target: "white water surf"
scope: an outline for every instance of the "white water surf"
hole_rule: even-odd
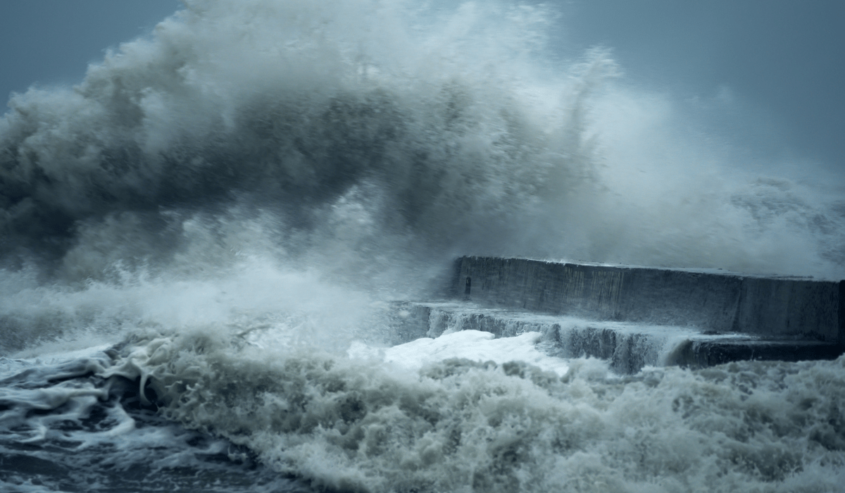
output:
[[[2,477],[4,487],[22,491],[192,491],[336,490],[341,491],[576,491],[661,492],[726,491],[838,492],[845,476],[844,361],[783,363],[745,362],[709,369],[649,368],[634,376],[616,376],[603,361],[550,357],[531,333],[498,339],[472,332],[445,334],[392,347],[383,307],[389,300],[437,298],[452,257],[461,254],[506,255],[841,278],[845,273],[841,184],[814,175],[758,174],[684,129],[689,120],[666,96],[629,87],[608,50],[593,50],[572,63],[556,60],[543,41],[557,27],[550,8],[488,3],[429,10],[398,1],[188,0],[184,10],[163,21],[151,36],[121,45],[72,89],[34,89],[13,97],[0,125],[0,316]]]

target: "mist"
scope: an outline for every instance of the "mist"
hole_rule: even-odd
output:
[[[306,7],[297,2],[185,2],[185,8],[158,24],[151,35],[116,46],[73,87],[34,87],[12,96],[0,126],[0,179],[3,236],[0,252],[7,269],[35,268],[46,277],[78,283],[87,279],[118,281],[128,275],[207,275],[256,255],[287,265],[315,266],[338,279],[366,279],[381,287],[388,285],[379,274],[399,265],[418,273],[464,253],[842,278],[844,261],[842,180],[823,163],[765,150],[769,132],[752,106],[727,85],[712,95],[690,99],[645,85],[635,56],[630,71],[612,46],[558,49],[574,10],[549,6],[471,3],[428,10],[400,2],[362,2]],[[732,138],[718,129],[720,121],[728,128],[762,128]]]

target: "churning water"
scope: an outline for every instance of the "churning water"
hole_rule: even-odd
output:
[[[536,333],[492,340],[488,334],[454,332],[393,347],[386,301],[438,297],[452,257],[461,254],[515,255],[840,278],[845,276],[845,206],[836,183],[815,184],[805,176],[757,176],[690,129],[668,98],[629,87],[609,52],[595,49],[572,63],[555,59],[545,43],[555,15],[547,8],[484,2],[439,9],[386,0],[185,0],[185,9],[160,23],[151,36],[121,45],[72,89],[34,89],[13,96],[0,125],[0,481],[6,491],[357,491],[836,492],[845,484],[845,361],[793,363],[744,362],[710,369],[648,368],[633,376],[617,376],[599,359],[558,359],[544,354]]]

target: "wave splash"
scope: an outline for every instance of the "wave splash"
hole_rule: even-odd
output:
[[[844,425],[836,403],[845,393],[840,376],[845,361],[796,364],[749,362],[694,372],[677,369],[653,369],[632,377],[617,378],[598,360],[573,360],[564,377],[518,361],[499,365],[454,359],[428,364],[417,372],[311,352],[292,353],[281,359],[242,343],[241,352],[232,353],[231,339],[194,333],[177,338],[157,338],[126,347],[114,367],[105,373],[148,382],[165,415],[203,430],[212,431],[253,450],[277,470],[306,477],[316,486],[343,491],[542,491],[563,487],[577,491],[726,491],[758,488],[763,491],[832,491],[843,470]]]
[[[83,83],[69,91],[32,91],[15,97],[3,122],[0,161],[5,254],[29,248],[63,263],[60,269],[76,278],[97,277],[103,265],[171,257],[183,244],[191,242],[188,221],[215,235],[226,235],[217,221],[265,218],[280,249],[309,250],[315,244],[371,243],[370,249],[396,250],[385,237],[419,252],[501,243],[498,236],[513,237],[511,222],[537,208],[541,196],[558,193],[557,182],[574,186],[589,179],[591,163],[581,141],[580,121],[547,111],[520,86],[517,66],[526,64],[513,54],[498,60],[502,67],[488,67],[489,59],[475,59],[482,44],[472,33],[486,14],[468,5],[432,34],[411,29],[405,6],[363,1],[308,6],[300,2],[245,2],[187,2],[187,9],[158,25],[153,38],[124,44],[101,64],[91,67]],[[509,10],[502,22],[506,34],[490,54],[531,53],[541,13],[526,8]],[[599,52],[587,62],[585,85],[598,84],[602,72],[612,72],[613,63]],[[94,250],[103,252],[98,259],[82,259]],[[467,25],[456,33],[448,24]]]
[[[662,368],[623,378],[611,375],[599,361],[573,360],[563,378],[522,362],[495,364],[456,360],[430,363],[417,372],[343,355],[354,339],[378,340],[379,321],[371,318],[383,301],[430,294],[449,258],[459,254],[509,255],[836,277],[845,276],[845,207],[833,192],[790,177],[743,176],[680,128],[687,122],[662,98],[625,87],[609,51],[591,50],[576,64],[552,63],[545,43],[553,15],[545,8],[485,3],[429,11],[401,1],[185,0],[185,9],[162,22],[150,37],[126,43],[90,69],[84,81],[71,90],[32,90],[13,97],[0,129],[0,352],[20,357],[114,343],[120,350],[96,362],[96,384],[122,378],[140,386],[137,399],[193,429],[211,431],[255,452],[265,464],[329,488],[366,490],[544,491],[564,485],[576,491],[700,491],[706,490],[831,491],[842,479],[841,358],[835,362],[787,364],[746,363],[696,372]],[[86,379],[78,408],[81,417],[103,391]],[[113,395],[106,414],[120,411]],[[3,406],[30,409],[9,399]]]
[[[186,1],[186,9],[159,24],[151,37],[127,43],[90,68],[84,82],[70,90],[32,90],[14,97],[0,124],[0,252],[10,269],[31,261],[68,280],[101,279],[119,263],[121,269],[200,270],[184,260],[188,251],[239,251],[248,244],[262,243],[273,256],[336,264],[338,272],[376,263],[383,269],[401,257],[442,260],[457,253],[500,254],[802,274],[842,272],[841,209],[803,196],[800,184],[784,179],[739,184],[712,181],[704,191],[666,177],[674,170],[698,175],[687,164],[663,163],[648,172],[645,182],[631,181],[631,164],[649,158],[631,138],[676,150],[686,145],[667,142],[671,135],[649,123],[657,112],[636,95],[610,82],[621,73],[607,51],[593,50],[567,70],[550,71],[545,40],[553,14],[541,7],[466,4],[452,11],[421,11],[406,3],[361,0],[310,5],[300,1],[240,1]],[[214,263],[233,263],[231,254],[214,259]]]

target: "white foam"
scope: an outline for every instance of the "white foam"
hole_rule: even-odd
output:
[[[197,334],[150,341],[149,351],[136,351],[124,370],[147,373],[167,416],[197,427],[212,429],[250,447],[278,471],[304,476],[318,487],[379,492],[402,490],[437,491],[558,491],[579,485],[585,491],[656,492],[763,491],[785,493],[800,482],[807,491],[830,492],[845,466],[837,403],[845,393],[845,357],[833,362],[777,363],[743,362],[695,372],[674,368],[652,369],[630,377],[612,377],[605,363],[594,359],[572,359],[564,376],[534,371],[526,364],[484,365],[484,359],[531,358],[536,333],[512,338],[490,339],[490,335],[464,331],[381,350],[357,343],[349,359],[312,351],[268,352],[249,345],[236,354],[226,340]]]
[[[376,357],[386,362],[411,370],[417,370],[428,364],[454,358],[460,358],[480,362],[492,361],[498,364],[514,361],[521,361],[538,367],[546,371],[551,371],[563,376],[569,368],[565,360],[548,356],[535,347],[541,338],[540,332],[527,332],[514,337],[497,338],[491,333],[473,330],[464,330],[442,335],[436,338],[421,338],[411,342],[380,350],[371,348],[360,342],[353,343],[348,352],[350,357]]]
[[[161,414],[192,427],[213,431],[252,448],[268,465],[337,490],[542,491],[785,491],[801,473],[809,491],[823,491],[843,475],[842,361],[791,365],[749,362],[706,373],[665,368],[623,379],[608,377],[607,365],[597,360],[555,361],[538,352],[536,332],[498,340],[485,333],[463,331],[383,349],[355,343],[348,358],[314,348],[347,347],[371,302],[420,288],[455,254],[504,254],[800,274],[843,272],[841,200],[795,180],[737,177],[733,160],[711,153],[710,141],[683,133],[687,123],[667,99],[607,82],[619,73],[607,51],[592,50],[576,65],[553,70],[541,47],[549,12],[540,8],[475,1],[427,18],[413,2],[365,0],[185,0],[186,10],[161,23],[154,34],[113,51],[73,90],[33,90],[15,97],[0,122],[0,253],[3,267],[25,264],[28,255],[51,260],[29,270],[0,270],[0,350],[53,358],[61,343],[74,350],[124,340],[127,350],[109,370],[91,366],[48,368],[25,377],[55,393],[8,393],[17,403],[12,439],[39,439],[62,432],[60,418],[81,422],[101,391],[85,375],[148,381],[161,400]],[[176,431],[136,427],[117,411],[111,416],[114,434],[90,438],[118,445],[125,455],[108,457],[116,463],[148,460]],[[28,407],[78,404],[27,419]],[[17,372],[32,362],[3,362],[4,371]],[[51,383],[55,374],[81,380],[70,383]],[[522,371],[531,364],[549,372]]]

